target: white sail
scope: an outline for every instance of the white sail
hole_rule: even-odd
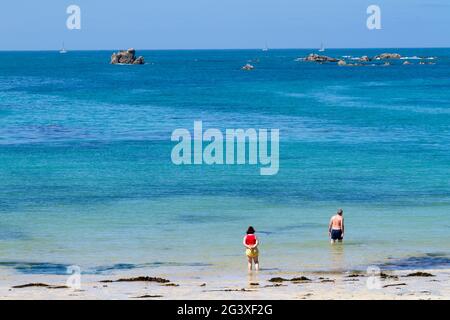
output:
[[[64,43],[63,41],[62,48],[60,51],[61,54],[63,54],[67,53],[67,50],[65,48]]]
[[[325,50],[323,43],[321,43],[321,48],[320,46],[319,52],[324,52]]]

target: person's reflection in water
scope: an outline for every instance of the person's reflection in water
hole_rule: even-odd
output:
[[[331,269],[336,272],[341,272],[345,271],[345,261],[344,248],[344,244],[342,243],[336,243],[335,245],[329,246],[330,250],[330,254],[331,258],[330,259],[331,265]]]
[[[248,286],[249,288],[253,288],[259,284],[258,279],[258,273],[250,272],[248,274]]]

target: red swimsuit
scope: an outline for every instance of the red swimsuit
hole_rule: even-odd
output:
[[[251,246],[252,246],[256,244],[256,240],[257,240],[255,235],[253,234],[247,234],[245,238],[245,244]]]

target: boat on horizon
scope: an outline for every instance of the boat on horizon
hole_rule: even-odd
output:
[[[321,46],[319,50],[317,51],[321,52],[324,52],[325,50],[323,43],[321,43]]]
[[[264,52],[270,51],[269,50],[269,49],[266,41],[265,47],[261,50]]]
[[[64,42],[63,42],[61,50],[58,52],[61,54],[66,54],[67,52],[66,48],[65,50]]]

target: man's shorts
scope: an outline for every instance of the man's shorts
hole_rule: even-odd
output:
[[[340,240],[344,239],[342,237],[342,230],[332,229],[331,232],[331,239],[334,240]]]

